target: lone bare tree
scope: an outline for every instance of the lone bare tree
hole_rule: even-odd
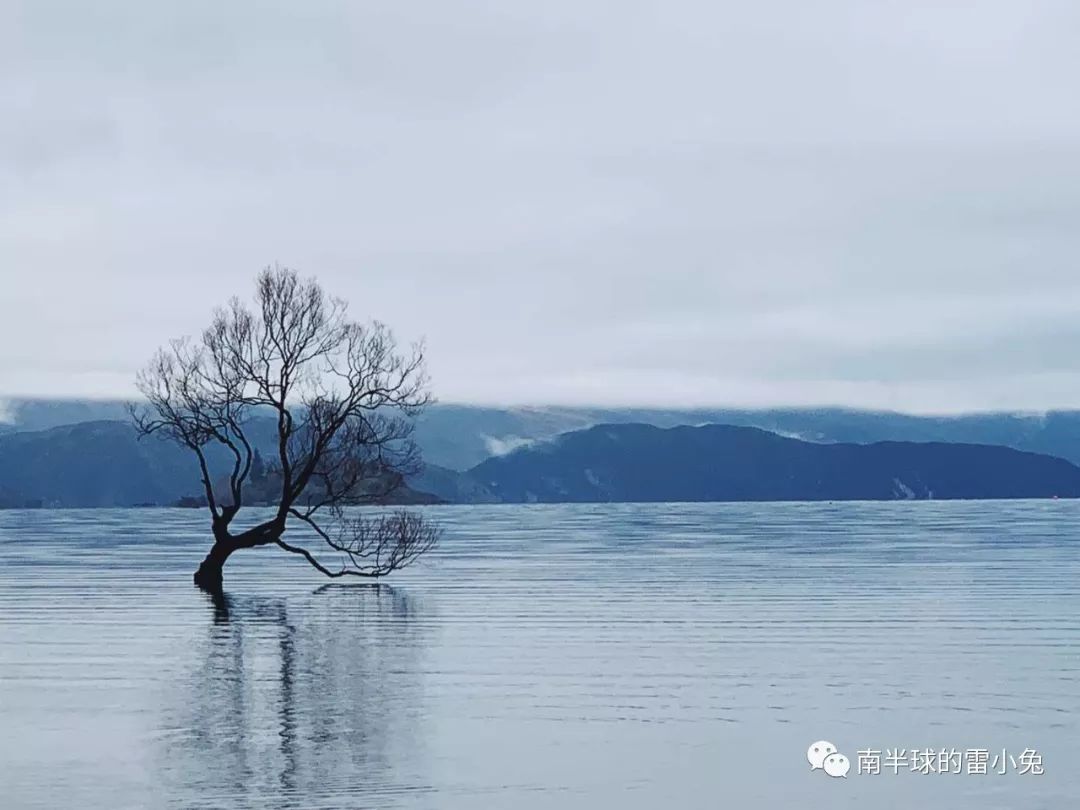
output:
[[[136,382],[147,403],[131,411],[140,435],[160,434],[190,449],[197,459],[214,537],[212,546],[193,578],[204,590],[219,591],[224,563],[236,550],[271,545],[300,556],[327,577],[378,577],[405,566],[435,545],[439,530],[417,514],[405,511],[366,517],[347,508],[355,504],[384,502],[421,464],[412,436],[413,419],[430,400],[421,344],[401,353],[390,331],[381,323],[362,324],[348,319],[344,301],[328,297],[315,280],[302,280],[292,269],[268,268],[258,276],[254,311],[235,298],[218,310],[199,341],[179,338],[160,350]],[[269,434],[263,483],[269,482],[275,507],[271,517],[241,531],[233,531],[233,521],[242,508],[256,453],[255,425],[261,424]],[[326,564],[304,547],[284,540],[290,526],[302,527],[340,556],[340,567]],[[227,458],[227,481],[215,486],[213,459]]]

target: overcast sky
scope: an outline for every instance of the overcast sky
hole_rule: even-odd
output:
[[[1071,0],[775,2],[552,0],[533,2],[56,2],[7,0],[0,15],[0,393],[30,395],[129,396],[135,372],[164,340],[201,331],[213,307],[236,292],[247,296],[259,268],[276,261],[316,276],[358,316],[382,318],[404,339],[426,336],[435,394],[442,400],[494,403],[835,404],[929,411],[1080,406],[1080,5]]]

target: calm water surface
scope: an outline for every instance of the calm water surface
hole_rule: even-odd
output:
[[[422,564],[379,585],[329,585],[301,560],[273,549],[237,554],[226,570],[227,602],[215,604],[191,586],[190,577],[208,542],[202,513],[183,510],[0,512],[0,806],[7,808],[560,808],[1072,808],[1080,797],[1080,504],[1070,502],[449,507],[430,510],[447,528],[444,544]],[[990,758],[1033,748],[1043,757],[1043,776],[894,773],[856,774],[858,749],[988,749]],[[847,780],[811,771],[805,757],[808,744],[824,737],[853,760]]]

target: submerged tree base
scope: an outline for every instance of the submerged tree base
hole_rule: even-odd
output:
[[[200,588],[211,593],[218,593],[222,591],[223,583],[223,567],[228,558],[235,549],[231,544],[219,540],[213,545],[193,576],[194,584]]]
[[[201,589],[213,594],[220,593],[223,589],[223,575],[221,566],[215,567],[204,562],[196,571],[193,576],[194,584]]]

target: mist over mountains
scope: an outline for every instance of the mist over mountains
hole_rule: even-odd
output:
[[[834,444],[865,445],[886,442],[990,445],[1058,457],[1080,465],[1080,410],[1037,414],[986,413],[956,416],[921,416],[830,408],[808,409],[679,409],[532,407],[497,408],[439,404],[431,407],[418,422],[416,436],[428,468],[409,482],[411,488],[445,501],[464,503],[527,499],[525,491],[498,477],[544,468],[565,444],[565,434],[602,425],[650,425],[656,428],[713,425],[756,428],[795,441],[783,445],[806,483],[788,494],[797,498],[844,498],[845,488],[820,496],[811,481],[815,469],[824,475],[824,457],[813,446]],[[128,421],[124,401],[20,399],[0,401],[0,506],[129,506],[139,504],[168,504],[200,492],[197,471],[188,452],[157,439],[138,440]],[[674,456],[662,431],[621,463],[653,470],[676,463],[696,473],[682,476],[684,496],[701,476],[718,478],[717,467],[700,466],[691,443]],[[1027,491],[1015,477],[1006,487],[979,485],[969,492],[958,478],[953,487],[903,485],[916,497],[1022,497]],[[911,478],[913,469],[925,478],[927,466],[961,458],[948,448],[913,449],[919,459],[897,471]],[[1067,495],[1071,472],[1049,462],[1039,472],[1048,494]],[[760,475],[763,480],[777,477],[753,451],[736,460],[747,475]],[[1015,467],[1019,457],[992,452],[978,463]],[[907,497],[906,489],[893,486],[889,475],[875,497]],[[270,423],[252,426],[256,444],[272,442]],[[534,481],[529,492],[534,499],[564,497]],[[626,497],[621,491],[589,493],[587,487],[575,497],[601,498]],[[847,459],[854,482],[869,456]],[[663,489],[665,498],[680,499],[678,490]],[[716,489],[709,498],[725,499],[730,492]],[[766,486],[761,497],[774,497]],[[213,462],[225,466],[224,455]]]

